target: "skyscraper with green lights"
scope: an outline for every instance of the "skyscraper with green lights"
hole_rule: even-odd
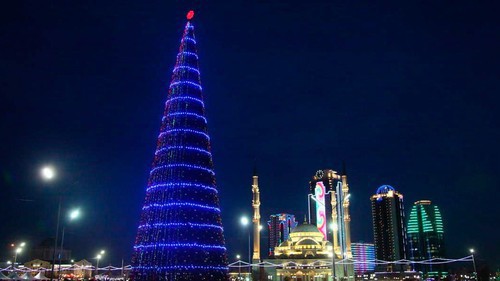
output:
[[[407,228],[408,243],[410,260],[418,261],[436,258],[444,258],[445,254],[443,222],[441,214],[438,206],[432,204],[430,200],[421,200],[414,203],[410,213]],[[443,266],[436,266],[415,264],[415,269],[420,270],[429,275],[437,275],[442,274],[445,269]]]

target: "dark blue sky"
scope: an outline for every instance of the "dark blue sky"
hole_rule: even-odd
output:
[[[56,206],[54,198],[55,190],[65,191],[65,206],[81,206],[84,212],[82,220],[68,227],[67,244],[74,249],[75,258],[92,258],[100,248],[106,248],[111,258],[105,261],[118,264],[121,259],[129,260],[170,77],[188,9],[197,8],[194,24],[199,48],[200,64],[227,243],[231,260],[238,253],[246,255],[246,234],[239,225],[240,214],[251,214],[251,176],[255,158],[259,169],[263,217],[279,212],[292,212],[300,218],[306,213],[308,182],[316,170],[326,168],[339,170],[343,159],[347,163],[351,192],[353,240],[373,241],[369,197],[381,184],[390,184],[405,195],[407,212],[415,200],[430,199],[441,208],[445,226],[447,250],[450,257],[465,256],[469,247],[476,247],[479,259],[500,265],[499,220],[500,157],[499,68],[499,7],[492,2],[446,1],[437,2],[347,3],[343,1],[231,1],[225,5],[210,0],[202,4],[175,1],[97,1],[46,2],[42,1],[15,1],[1,9],[0,23],[0,173],[2,227],[0,241],[3,250],[12,241],[27,239],[32,245],[53,234]],[[47,186],[40,182],[37,171],[46,162],[61,169],[56,185]]]

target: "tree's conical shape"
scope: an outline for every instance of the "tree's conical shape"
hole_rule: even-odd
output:
[[[185,27],[165,106],[165,110],[149,180],[135,243],[132,263],[134,280],[174,280],[178,281],[217,280],[227,280],[227,258],[212,159],[204,106],[194,31],[194,26],[188,21]]]

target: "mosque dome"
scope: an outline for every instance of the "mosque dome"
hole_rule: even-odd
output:
[[[294,228],[291,232],[292,233],[309,233],[307,232],[319,233],[319,231],[315,225],[308,224],[304,223],[304,224],[298,226]]]
[[[275,256],[281,258],[285,257],[290,258],[324,258],[328,256],[328,253],[332,251],[332,244],[324,238],[323,234],[318,230],[316,225],[315,225],[305,223],[294,228],[290,234],[288,239],[275,248]]]

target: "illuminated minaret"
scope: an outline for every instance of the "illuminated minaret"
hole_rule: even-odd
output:
[[[252,195],[253,193],[252,206],[254,211],[253,218],[253,253],[252,260],[254,264],[260,262],[260,225],[261,227],[260,220],[261,216],[260,215],[260,195],[258,183],[258,178],[255,168],[254,171],[252,186]]]
[[[343,170],[341,178],[342,182],[342,191],[344,200],[343,201],[344,218],[345,236],[345,244],[346,254],[348,258],[352,258],[351,242],[350,227],[350,222],[351,220],[349,210],[350,201],[349,200],[349,187],[347,181],[347,175],[345,166],[345,162],[343,165]]]

